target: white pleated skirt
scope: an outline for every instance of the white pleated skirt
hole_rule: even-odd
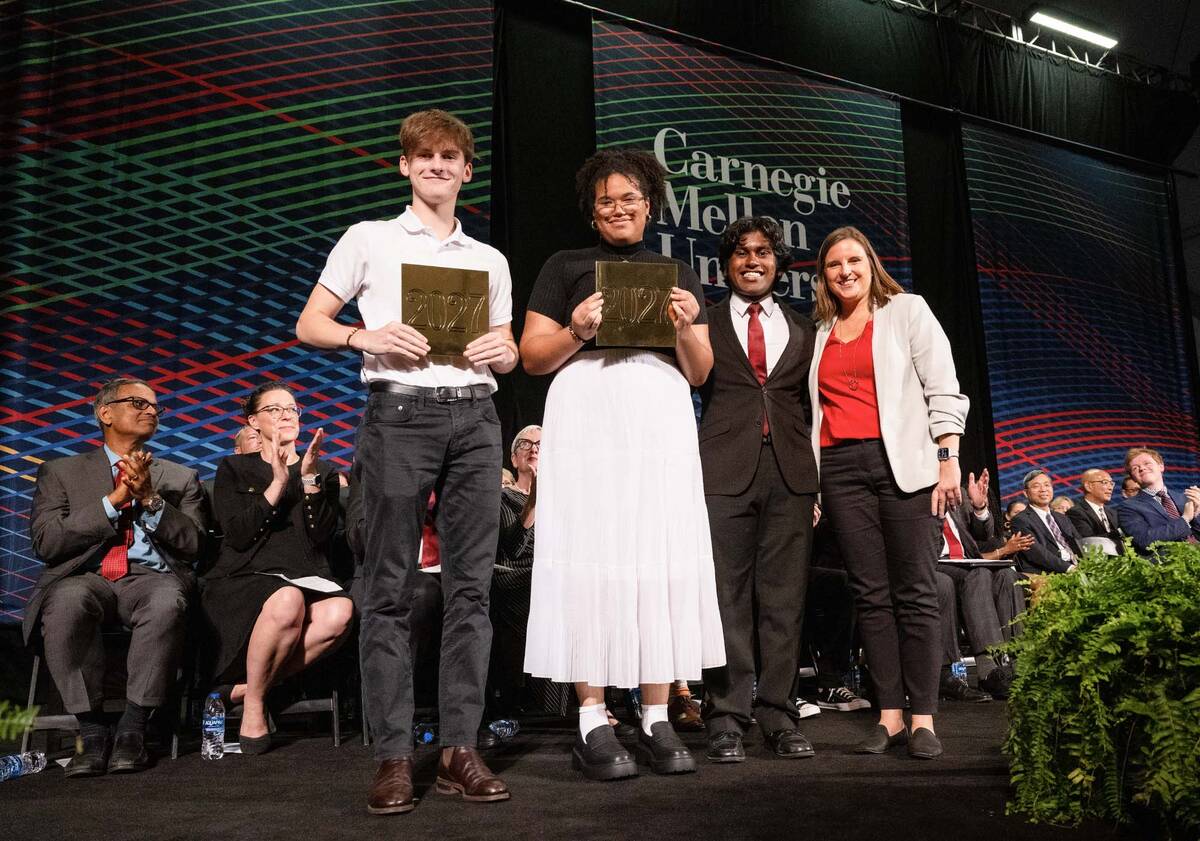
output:
[[[550,388],[545,409],[537,484],[536,538],[525,668],[532,675],[559,681],[628,688],[641,684],[700,679],[701,669],[723,665],[725,658],[693,405],[687,380],[667,357],[642,350],[581,351],[560,370]]]

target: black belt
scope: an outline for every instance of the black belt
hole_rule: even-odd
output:
[[[370,383],[369,389],[371,393],[388,393],[425,398],[440,403],[479,400],[490,398],[492,389],[487,385],[481,384],[459,387],[440,386],[436,387],[423,387],[406,385],[385,380],[378,380]]]

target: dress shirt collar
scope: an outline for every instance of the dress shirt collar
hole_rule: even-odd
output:
[[[104,444],[103,449],[108,459],[110,470],[115,471],[116,465],[120,458],[121,457],[106,444]]]
[[[436,233],[420,219],[410,205],[396,220],[404,230],[411,234],[426,234],[437,239]],[[468,245],[467,240],[459,220],[455,217],[453,230],[445,240],[437,240],[443,244],[449,244]]]
[[[735,291],[731,291],[730,300],[731,307],[739,318],[745,318],[751,301],[748,301]],[[773,295],[768,295],[758,301],[762,308],[762,313],[764,317],[769,318],[773,316],[776,305]]]
[[[1085,498],[1084,502],[1090,506],[1091,508],[1097,515],[1099,517],[1103,514],[1103,518],[1107,518],[1107,514],[1103,510],[1105,507]]]

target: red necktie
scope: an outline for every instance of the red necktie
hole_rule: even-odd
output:
[[[747,353],[749,361],[760,384],[764,384],[767,377],[766,354],[764,334],[759,317],[761,306],[758,302],[752,302],[748,308],[749,313],[747,347]],[[769,434],[769,426],[764,399],[762,421],[762,434],[765,439]]]
[[[1156,494],[1167,514],[1173,519],[1181,519],[1182,515],[1174,501],[1166,490],[1162,489]],[[1190,543],[1198,543],[1197,539],[1193,534],[1189,534],[1187,540]]]
[[[116,581],[128,574],[129,567],[128,558],[128,548],[132,543],[133,539],[132,518],[132,500],[125,503],[118,512],[117,533],[114,544],[108,549],[102,560],[100,571],[101,576],[111,581]],[[119,469],[113,476],[114,488],[118,487],[123,474]]]
[[[965,558],[963,545],[951,526],[948,516],[943,518],[942,523],[942,529],[948,548],[948,557],[952,560],[960,560]]]

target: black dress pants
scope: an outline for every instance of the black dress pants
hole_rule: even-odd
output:
[[[814,495],[791,493],[781,474],[771,445],[762,446],[756,474],[747,491],[735,496],[707,495],[718,599],[723,627],[727,665],[705,671],[705,721],[709,733],[748,729],[752,712],[765,732],[794,728],[799,718],[791,694],[797,671],[810,557]],[[757,703],[752,701],[755,676],[758,680]]]
[[[355,460],[361,464],[365,538],[362,580],[360,651],[368,720],[376,741],[377,760],[409,757],[413,751],[413,661],[410,638],[419,561],[418,550],[430,492],[437,492],[443,609],[439,686],[439,726],[442,746],[475,746],[481,717],[492,632],[489,617],[489,593],[499,527],[500,424],[490,397],[438,403],[434,398],[372,392],[358,434]]]
[[[937,592],[934,575],[938,549],[938,522],[930,513],[930,488],[906,494],[895,483],[882,441],[871,440],[824,448],[821,455],[822,504],[836,535],[856,599],[859,631],[880,709],[903,709],[906,691],[913,715],[936,713],[941,641]]]

